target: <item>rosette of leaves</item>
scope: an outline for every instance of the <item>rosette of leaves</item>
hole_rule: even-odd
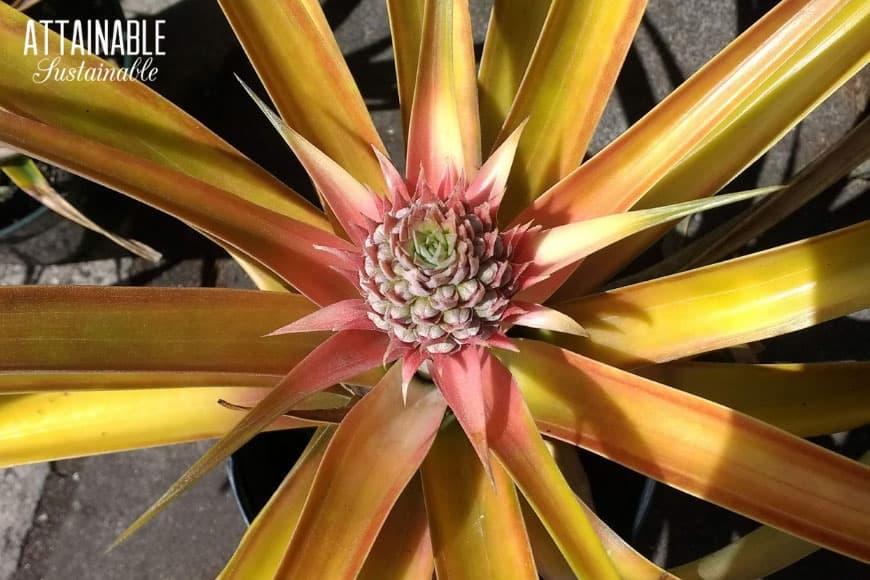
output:
[[[867,421],[866,363],[771,365],[692,363],[678,360],[790,332],[870,306],[870,223],[866,222],[757,254],[603,293],[593,292],[680,216],[768,191],[712,196],[868,60],[870,8],[863,0],[785,0],[604,150],[580,164],[645,6],[644,1],[497,1],[477,75],[467,1],[388,1],[407,148],[405,176],[390,162],[316,0],[220,2],[278,110],[260,106],[306,168],[327,210],[321,213],[184,113],[138,84],[30,84],[31,58],[17,56],[26,19],[8,8],[0,10],[0,49],[12,56],[0,63],[0,140],[171,213],[226,247],[264,291],[18,287],[0,291],[2,389],[13,396],[0,405],[3,465],[215,437],[221,439],[120,538],[124,538],[261,430],[322,424],[308,449],[252,526],[222,573],[225,578],[468,577],[660,578],[668,574],[625,545],[576,497],[542,439],[542,434],[594,451],[662,482],[770,525],[738,547],[750,576],[819,545],[865,561],[870,559],[869,468],[801,438],[860,426]],[[678,573],[689,577],[717,565],[733,573],[733,548]],[[533,329],[521,340],[511,330],[521,326]]]

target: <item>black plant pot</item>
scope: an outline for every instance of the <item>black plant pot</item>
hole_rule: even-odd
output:
[[[262,509],[301,455],[314,433],[314,429],[296,429],[292,430],[261,433],[231,456],[226,462],[226,466],[230,484],[245,522],[249,524]]]

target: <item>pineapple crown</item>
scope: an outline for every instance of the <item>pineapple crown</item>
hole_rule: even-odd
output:
[[[519,234],[516,230],[500,234],[496,222],[494,209],[488,201],[473,205],[466,199],[467,181],[450,170],[435,189],[421,176],[412,195],[404,188],[398,188],[392,200],[383,202],[382,223],[372,222],[363,246],[363,267],[359,273],[359,286],[370,311],[367,316],[380,329],[389,334],[400,347],[419,349],[429,354],[450,354],[469,344],[483,344],[499,330],[510,308],[510,300],[518,288],[518,277],[524,267],[511,259]]]

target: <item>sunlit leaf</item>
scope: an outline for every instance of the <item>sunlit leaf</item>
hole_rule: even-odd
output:
[[[86,80],[56,80],[50,76],[35,83],[33,77],[43,59],[58,59],[57,68],[115,69],[115,65],[91,55],[71,54],[71,44],[64,40],[64,56],[60,55],[61,36],[48,31],[48,47],[40,46],[36,55],[24,52],[27,17],[0,2],[0,51],[4,56],[0,61],[0,105],[32,118],[182,173],[261,206],[321,228],[329,227],[321,213],[291,190],[180,109],[139,81],[107,82],[90,82]],[[38,23],[34,28],[40,40],[47,31]],[[109,163],[112,157],[102,159],[102,165]]]
[[[869,468],[730,409],[544,343],[524,340],[518,342],[521,352],[500,354],[517,380],[539,428],[548,435],[574,443],[681,490],[857,559],[870,560],[870,503]]]
[[[199,479],[241,447],[267,426],[306,397],[357,375],[378,365],[382,360],[386,342],[385,334],[366,331],[345,331],[332,336],[315,349],[298,364],[261,400],[249,411],[242,415],[238,423],[201,457],[141,516],[120,535],[113,545],[122,543]]]
[[[500,141],[528,118],[528,125],[520,145],[509,183],[509,190],[499,218],[506,223],[515,216],[532,201],[579,165],[609,97],[646,5],[646,0],[611,0],[607,2],[592,0],[552,0],[550,10],[533,55],[496,141]],[[514,49],[505,49],[506,55],[499,59],[509,63]],[[507,84],[509,72],[495,76]],[[513,18],[528,18],[527,11],[518,12]],[[534,20],[542,8],[529,10]],[[523,51],[526,38],[522,38],[519,50]],[[532,35],[535,28],[533,21],[532,29],[523,36]],[[488,78],[484,69],[482,80]]]
[[[319,0],[244,1],[221,0],[220,4],[281,116],[305,138],[351,173],[356,179],[378,191],[383,191],[383,179],[372,151],[372,145],[383,151],[383,146],[324,15]]]
[[[426,508],[419,479],[413,478],[405,488],[393,507],[366,559],[365,563],[357,578],[361,580],[431,580],[435,569],[433,551]]]
[[[715,238],[705,239],[705,247],[687,247],[685,267],[693,267],[709,264],[728,257],[752,239],[756,238],[815,198],[870,157],[870,118],[867,118],[790,180],[782,190],[770,196],[715,230]]]
[[[410,385],[407,402],[403,402],[400,367],[396,364],[382,381],[354,407],[339,427],[328,448],[314,481],[295,533],[277,575],[286,578],[352,578],[358,573],[392,507],[428,452],[443,417],[446,405],[438,390],[415,381]]]
[[[200,387],[194,388],[167,388],[114,391],[62,392],[26,395],[0,395],[0,467],[47,461],[194,441],[218,437],[229,431],[239,418],[239,413],[220,406],[217,401],[221,399],[257,401],[268,393],[270,388]],[[270,428],[311,427],[311,423],[283,417],[274,422]]]
[[[234,554],[219,576],[219,580],[246,580],[252,578],[270,578],[274,576],[279,566],[285,550],[294,532],[315,475],[335,428],[329,427],[318,430],[290,472],[248,528]]]
[[[335,236],[305,223],[268,210],[164,166],[81,137],[64,130],[39,123],[0,109],[0,139],[33,156],[117,190],[185,221],[267,267],[314,301],[324,305],[354,295],[356,290],[329,266],[341,266],[336,256],[318,249],[322,247],[354,248]]]
[[[459,425],[455,422],[441,429],[424,463],[421,471],[438,577],[475,580],[483,578],[525,578],[538,579],[513,482],[497,460],[492,462],[492,480],[484,471],[478,458]]]
[[[416,82],[426,0],[387,0],[387,4],[395,62],[398,92],[403,124],[403,136],[407,139]]]
[[[688,362],[674,362],[640,369],[639,374],[668,385],[716,402],[803,437],[847,431],[870,423],[870,362],[837,362],[827,363],[762,365]]]
[[[406,174],[411,184],[417,184],[421,170],[431,185],[439,183],[448,170],[462,172],[471,179],[479,166],[481,157],[475,69],[468,0],[431,0],[426,3],[421,43],[428,48],[421,53],[409,127]]]
[[[758,578],[765,577],[785,568],[819,550],[818,546],[776,529],[768,526],[761,526],[719,550],[692,562],[673,569],[673,573],[683,580],[741,580],[745,578]],[[870,458],[870,454],[865,454],[861,461],[866,464]]]
[[[545,445],[515,381],[505,367],[486,350],[486,357],[481,365],[481,387],[484,391],[489,414],[487,436],[490,447],[520,489],[543,523],[577,576],[606,580],[619,578],[611,562],[563,475]]]
[[[870,307],[870,225],[869,221],[831,233],[708,267],[611,291],[560,305],[559,309],[572,317],[590,332],[587,340],[564,335],[554,336],[554,340],[576,351],[619,366],[635,366],[650,362],[661,362],[780,335]]]
[[[751,94],[744,103],[717,125],[716,129],[664,176],[636,205],[637,210],[711,195],[724,186],[767,150],[837,88],[863,68],[870,60],[866,39],[870,33],[870,5],[860,0],[854,0],[849,3],[802,46],[767,80],[754,86]],[[661,228],[645,234],[640,234],[592,256],[583,263],[575,274],[557,295],[561,299],[574,298],[598,287],[665,232]]]
[[[637,232],[693,214],[777,191],[780,187],[771,187],[730,194],[725,194],[706,199],[692,201],[653,209],[634,211],[604,216],[527,234],[522,246],[518,250],[520,259],[531,261],[527,276],[547,276],[582,259],[591,253]]]
[[[479,88],[482,143],[484,153],[492,148],[501,130],[532,55],[551,4],[551,0],[495,0],[480,61]]]
[[[533,219],[545,227],[579,221],[628,209],[687,154],[718,128],[718,124],[745,105],[756,87],[767,80],[817,32],[849,4],[848,0],[785,0],[777,5],[655,108],[602,151],[541,196],[516,222],[521,223]]]

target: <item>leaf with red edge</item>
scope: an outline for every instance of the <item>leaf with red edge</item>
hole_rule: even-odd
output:
[[[651,209],[634,211],[604,216],[540,231],[528,232],[517,250],[516,260],[531,262],[524,275],[533,278],[544,277],[575,263],[596,251],[640,231],[694,214],[778,191],[782,187],[769,187],[728,194]]]
[[[573,318],[590,332],[589,339],[576,339],[565,335],[553,336],[552,340],[575,351],[618,366],[629,367],[670,360],[737,345],[805,328],[870,306],[870,220],[848,228],[707,267],[610,291],[559,305],[560,310]]]
[[[86,80],[57,79],[47,74],[39,84],[32,77],[42,61],[48,62],[58,58],[57,69],[115,69],[116,65],[89,54],[71,54],[71,43],[38,24],[30,21],[40,39],[47,34],[47,50],[24,51],[28,18],[0,1],[0,71],[0,107],[142,159],[205,182],[235,197],[326,230],[330,225],[315,207],[171,102],[137,80],[118,82],[93,82]],[[111,163],[112,156],[102,158],[102,165]],[[236,2],[235,4],[260,4],[264,3]],[[64,54],[59,54],[62,43]]]
[[[318,0],[243,1],[221,0],[220,5],[281,116],[306,139],[353,175],[355,179],[372,187],[375,191],[382,192],[383,180],[371,150],[372,145],[383,151],[383,145],[357,86],[343,57]]]
[[[528,119],[528,126],[519,147],[517,158],[512,170],[502,218],[504,223],[513,218],[539,195],[574,170],[582,161],[588,145],[615,85],[616,80],[646,6],[646,0],[552,0],[547,18],[496,142],[500,142],[523,121]],[[529,15],[533,20],[542,7],[522,9],[514,18],[524,19]],[[515,49],[507,48],[507,60]]]
[[[421,469],[427,511],[432,531],[432,539],[438,577],[475,580],[485,578],[538,579],[515,488],[511,479],[497,460],[492,461],[491,478],[481,467],[480,460],[461,428],[455,421],[442,428]]]
[[[397,500],[391,511],[367,557],[364,565],[357,577],[358,580],[381,580],[388,579],[417,580],[432,580],[434,571],[434,558],[426,507],[419,478],[415,478],[411,480]]]
[[[205,474],[224,460],[269,424],[308,395],[318,392],[376,366],[381,363],[387,339],[385,334],[378,332],[349,330],[341,332],[329,338],[304,359],[261,401],[176,481],[151,507],[122,533],[113,545],[123,542]]]
[[[322,246],[353,250],[353,246],[341,239],[318,228],[260,207],[175,170],[57,128],[48,126],[0,109],[0,139],[33,156],[117,190],[185,221],[267,267],[318,304],[327,304],[357,294],[353,286],[330,267],[343,265],[334,255],[317,249]]]
[[[362,299],[349,299],[331,304],[278,329],[273,331],[266,335],[268,337],[296,333],[323,331],[359,330],[376,330],[375,326],[368,317],[369,307]]]
[[[489,203],[492,212],[497,214],[504,194],[506,185],[514,158],[525,124],[521,123],[489,157],[466,189],[465,194],[465,202],[468,206],[472,207],[485,203]]]
[[[448,355],[435,355],[432,360],[431,371],[435,383],[441,391],[454,415],[466,434],[480,460],[487,475],[492,479],[492,475],[487,438],[487,429],[488,419],[481,386],[481,370],[486,351],[484,347],[476,346],[466,346],[455,353]]]
[[[336,432],[319,468],[295,533],[278,572],[278,578],[353,578],[361,569],[391,509],[427,454],[444,416],[446,404],[437,388],[414,381],[409,389],[407,403],[402,401],[400,368],[395,364],[381,382],[353,407]]]
[[[185,388],[187,384],[179,383],[167,388],[135,388],[116,391],[76,391],[0,396],[0,467],[48,461],[204,440],[222,436],[238,421],[239,413],[225,408],[218,404],[219,399],[232,399],[253,403],[266,396],[272,387],[256,387],[250,388],[231,386]],[[281,416],[267,426],[266,430],[308,427],[314,426],[311,422]],[[319,406],[334,404],[336,395],[313,396],[311,404]]]
[[[428,49],[421,52],[410,122],[407,152],[406,174],[410,183],[416,186],[421,170],[433,188],[452,169],[471,178],[480,166],[480,147],[474,58],[467,0],[429,0],[425,6],[422,45]]]
[[[828,548],[862,560],[870,560],[870,468],[725,407],[541,342],[520,340],[521,353],[501,356],[520,385],[539,428],[548,435],[577,444],[676,488]]]
[[[248,528],[232,557],[218,577],[219,580],[247,580],[253,578],[273,578],[279,566],[285,549],[289,543],[294,532],[318,467],[335,430],[333,426],[318,430],[281,484]]]
[[[359,182],[348,172],[289,126],[262,101],[240,78],[242,86],[260,110],[293,151],[314,183],[317,189],[332,210],[344,230],[357,246],[361,246],[365,239],[366,218],[373,220],[380,220],[380,212],[377,205],[377,195]]]
[[[784,0],[638,122],[594,157],[551,188],[517,219],[516,224],[532,220],[541,225],[551,227],[624,211],[630,207],[687,154],[713,132],[721,121],[744,105],[757,85],[769,78],[819,30],[848,4],[848,0]]]
[[[483,351],[481,366],[481,384],[488,411],[487,437],[489,445],[541,519],[576,574],[581,578],[618,579],[618,575],[564,477],[545,445],[511,373],[487,351]]]

